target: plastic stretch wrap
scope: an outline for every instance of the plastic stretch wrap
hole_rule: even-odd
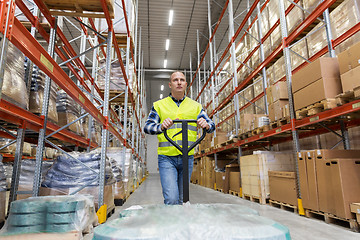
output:
[[[11,162],[7,162],[3,163],[3,164],[5,172],[7,187],[8,188],[10,188],[12,179],[13,165],[13,163]]]
[[[110,90],[124,91],[126,87],[125,79],[124,79],[122,71],[119,62],[116,62],[111,64],[110,79]],[[97,80],[98,87],[103,90],[105,89],[105,60],[101,60],[99,67],[100,68],[99,73]],[[131,63],[131,65],[129,65],[129,75],[127,76],[130,88],[132,89],[132,76],[134,71],[134,67]]]
[[[89,153],[85,153],[73,152],[69,153],[72,157],[64,154],[57,157],[53,165],[46,174],[42,183],[42,187],[53,188],[70,188],[84,186],[84,185],[91,186],[98,186],[98,180],[96,180],[98,177],[100,166],[100,161],[101,155],[100,150],[96,150]],[[115,180],[112,173],[111,166],[108,159],[106,160],[105,179],[106,186],[115,182]],[[94,171],[89,170],[90,167]],[[79,161],[75,160],[74,158],[78,159]]]
[[[285,62],[284,57],[282,57],[278,59],[273,65],[274,79],[273,78],[274,83],[276,82],[285,76]]]
[[[253,86],[254,90],[254,97],[258,96],[260,94],[264,91],[263,86],[263,82],[262,77],[257,77],[259,78],[255,79]]]
[[[305,62],[304,58],[307,59],[308,59],[308,52],[307,41],[308,40],[304,39],[303,40],[299,42],[294,46],[291,49],[290,54],[292,70],[299,66],[300,65],[304,62]],[[296,55],[295,53],[299,54],[300,56]],[[300,57],[301,55],[303,57]]]
[[[311,57],[318,52],[323,48],[327,46],[327,42],[326,31],[323,23],[320,23],[316,25],[313,30],[309,32],[307,39],[309,55],[309,57]],[[318,28],[322,27],[321,28],[321,29]]]
[[[346,0],[333,10],[330,14],[330,18],[332,31],[334,39],[339,37],[356,24],[360,22],[360,0]],[[345,50],[355,43],[360,41],[360,34],[358,33],[348,39],[343,43],[338,46],[340,52]]]
[[[29,109],[32,113],[41,114],[42,110],[44,91],[46,76],[44,72],[40,70],[37,66],[34,66],[32,74],[30,93]],[[48,111],[48,117],[52,122],[57,123],[58,121],[58,116],[56,108],[57,85],[52,81],[51,83],[50,94],[49,104]]]
[[[124,199],[126,195],[125,196],[125,191],[123,181],[123,179],[121,167],[116,161],[116,160],[110,157],[109,156],[111,167],[112,167],[112,171],[116,182],[115,181],[114,194],[114,198],[117,199]]]
[[[7,189],[7,178],[5,173],[5,169],[3,165],[2,160],[0,162],[0,192],[2,191],[6,191]]]
[[[300,24],[303,20],[304,19],[304,15],[303,10],[296,6],[294,6],[294,7],[289,13],[286,17],[286,19],[288,30],[289,33],[293,31],[296,27],[300,25]],[[301,7],[301,1],[300,1],[298,3]],[[288,1],[285,2],[289,3]],[[284,4],[286,5],[288,4]],[[285,6],[287,7],[289,6]]]
[[[305,14],[305,18],[306,17],[323,1],[319,0],[302,0],[303,4],[303,8],[306,10],[304,14]]]
[[[59,90],[57,93],[56,103],[56,107],[58,114],[59,118],[58,125],[63,126],[68,124],[80,117],[80,106],[63,90]],[[76,121],[76,122],[72,124],[67,128],[70,130],[80,135],[82,131],[82,127],[80,121]]]
[[[124,17],[122,1],[120,0],[113,0],[114,14],[115,18],[113,20],[114,25],[113,23],[115,33],[118,33],[127,34],[127,30]],[[125,7],[127,14],[127,19],[129,26],[131,34],[135,33],[134,32],[135,26],[135,11],[134,0],[125,0]],[[108,26],[106,20],[107,19],[101,19],[100,22],[99,32],[108,31]]]
[[[255,113],[258,114],[265,114],[264,109],[265,111],[266,106],[265,108],[265,97],[262,97],[256,101],[255,104],[255,105],[259,107],[255,107]],[[267,123],[266,125],[268,125]]]
[[[2,91],[2,98],[8,101],[13,103],[21,108],[28,109],[29,101],[26,85],[24,78],[25,72],[24,65],[25,57],[23,53],[19,50],[9,41],[7,50],[4,76],[3,80]]]
[[[27,199],[15,201],[11,203],[10,212],[6,224],[2,230],[0,236],[33,233],[59,232],[80,231],[90,228],[92,228],[93,224],[97,222],[94,206],[93,197],[89,195],[75,195],[73,196],[57,196],[35,197],[31,197]]]
[[[146,239],[236,239],[259,240],[286,240],[291,239],[289,231],[286,227],[270,219],[259,216],[255,210],[237,205],[227,204],[196,204],[194,205],[186,204],[184,205],[166,205],[134,206],[120,213],[120,218],[104,224],[96,228],[94,232],[94,240]]]

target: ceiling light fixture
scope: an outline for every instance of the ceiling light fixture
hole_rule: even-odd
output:
[[[166,51],[170,49],[169,48],[170,40],[168,39],[166,39],[166,44],[165,49]]]
[[[168,25],[171,26],[173,22],[173,12],[174,14],[173,10],[170,10],[169,16],[169,20]]]
[[[163,94],[160,94],[160,99],[164,98],[163,97]]]
[[[161,85],[161,91],[165,90],[164,89],[164,85]]]
[[[167,59],[165,59],[164,62],[164,68],[168,67],[167,66]]]

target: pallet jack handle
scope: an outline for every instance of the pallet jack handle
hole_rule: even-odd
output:
[[[205,138],[206,134],[206,130],[204,129],[203,128],[203,133],[201,137],[194,142],[189,148],[188,143],[188,123],[195,123],[198,121],[196,120],[173,120],[173,123],[182,123],[182,130],[178,133],[174,135],[174,136],[180,133],[182,133],[182,147],[181,147],[174,141],[169,137],[167,133],[167,129],[164,130],[164,135],[167,140],[180,151],[182,152],[183,168],[183,202],[185,203],[189,201],[189,168],[184,166],[188,166],[188,153]]]

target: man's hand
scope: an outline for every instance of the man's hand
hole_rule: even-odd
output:
[[[210,126],[209,125],[204,118],[199,118],[197,121],[197,125],[201,127],[202,128],[206,128],[204,129],[209,130]]]
[[[165,129],[169,129],[174,123],[173,122],[170,118],[168,118],[164,120],[161,126],[161,130],[164,131]]]

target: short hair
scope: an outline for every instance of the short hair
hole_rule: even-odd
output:
[[[171,74],[169,78],[170,83],[171,81],[172,75],[176,73],[180,73],[184,75],[186,79],[186,77],[185,74],[181,71],[175,71],[172,73]]]

